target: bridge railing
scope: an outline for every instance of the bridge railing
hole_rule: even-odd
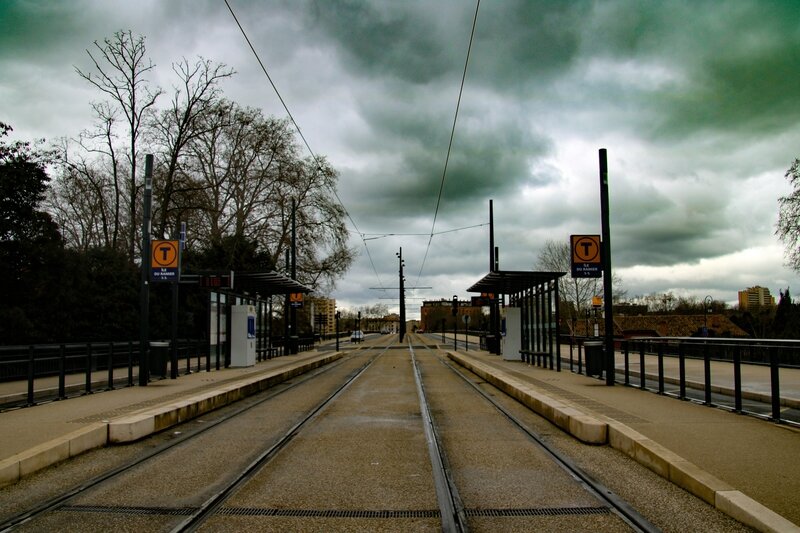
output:
[[[0,346],[0,405],[5,406],[33,405],[38,402],[61,399],[115,388],[133,386],[139,372],[140,346],[138,341],[41,344],[18,346]],[[197,340],[183,339],[178,342],[178,375],[190,373],[209,366],[207,345]],[[153,350],[151,349],[151,372],[162,377],[153,367]]]
[[[615,382],[673,396],[683,400],[690,399],[709,405],[730,409],[736,412],[766,417],[778,422],[783,421],[783,408],[800,409],[800,396],[794,388],[789,392],[781,389],[781,374],[791,372],[793,387],[800,369],[800,341],[790,340],[683,337],[642,337],[627,339],[615,339]],[[577,347],[577,373],[585,373],[585,337],[562,337],[562,342],[569,347],[570,368],[575,371],[574,355]],[[667,391],[667,384],[677,386],[676,390]],[[763,405],[768,406],[765,412],[758,409]]]
[[[138,381],[141,354],[139,341],[110,342],[97,342],[0,346],[0,408],[34,405],[39,402],[57,400],[116,388],[134,386]],[[176,376],[226,367],[224,345],[212,345],[210,351],[207,342],[199,339],[178,339]],[[172,376],[170,348],[165,348],[161,342],[162,348],[149,347],[149,373],[151,377],[163,378]],[[269,342],[259,343],[256,356],[258,362],[287,353],[284,349],[282,338],[274,338]],[[304,336],[297,339],[298,351],[311,350],[315,348],[313,336]]]

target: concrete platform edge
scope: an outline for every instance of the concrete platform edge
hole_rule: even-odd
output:
[[[246,377],[236,383],[223,385],[218,389],[108,421],[97,422],[0,461],[0,487],[14,484],[27,475],[90,450],[108,445],[131,442],[244,398],[299,375],[330,363],[342,357],[341,351],[293,366],[263,373],[252,377]]]
[[[609,419],[601,419],[574,406],[536,391],[534,385],[520,381],[500,370],[457,352],[446,351],[449,358],[482,378],[584,443],[601,445],[606,443],[624,453],[652,471],[708,503],[729,516],[761,532],[800,532],[800,527],[688,461],[622,423]]]

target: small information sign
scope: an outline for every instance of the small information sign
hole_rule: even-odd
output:
[[[600,235],[571,235],[571,269],[572,277],[581,278],[598,278],[602,277],[601,239]]]
[[[303,308],[304,302],[303,297],[303,293],[290,293],[289,298],[291,308]]]
[[[179,265],[179,260],[180,256],[179,249],[180,244],[178,240],[153,240],[151,243],[151,278],[153,282],[178,281],[180,276]]]

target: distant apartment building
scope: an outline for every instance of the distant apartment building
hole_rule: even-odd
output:
[[[441,331],[443,322],[446,330],[451,330],[455,321],[458,328],[464,328],[463,316],[467,314],[470,318],[469,325],[470,329],[479,329],[485,326],[482,311],[482,307],[471,305],[471,301],[458,301],[458,311],[457,316],[452,315],[453,305],[453,301],[445,298],[437,300],[424,301],[420,311],[421,319],[420,317],[419,327],[428,332]]]
[[[755,286],[738,292],[739,310],[745,310],[758,307],[771,307],[775,306],[775,298],[770,295],[769,289],[759,286]]]
[[[327,298],[318,297],[310,298],[311,305],[313,309],[313,315],[312,320],[314,324],[314,331],[318,333],[331,333],[335,331],[335,322],[336,300]]]

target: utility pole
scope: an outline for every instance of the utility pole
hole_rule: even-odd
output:
[[[615,381],[615,361],[613,327],[612,275],[610,232],[607,152],[604,148],[599,150],[601,213],[602,226],[601,249],[603,269],[605,341],[606,369],[606,385],[613,386]]]
[[[457,330],[458,304],[459,306],[458,300],[458,296],[454,294],[452,301],[452,314],[454,318],[454,327],[453,331],[454,335],[454,350],[457,350]]]
[[[400,309],[399,339],[402,344],[406,331],[405,306],[404,272],[404,262],[402,256],[402,246],[396,255],[399,260],[399,287]]]
[[[295,199],[292,199],[291,226],[291,279],[296,281],[296,203]],[[291,327],[291,353],[294,354],[298,353],[299,349],[297,342],[294,340],[298,338],[297,323],[297,311],[295,307],[291,305],[290,309]]]
[[[336,349],[337,353],[340,349],[339,330],[339,322],[341,314],[338,310],[335,313],[335,327],[336,345]]]
[[[147,386],[149,379],[149,274],[151,266],[151,248],[150,237],[152,190],[153,154],[147,154],[145,158],[145,180],[142,228],[142,252],[140,298],[140,333],[139,366],[139,386]]]

